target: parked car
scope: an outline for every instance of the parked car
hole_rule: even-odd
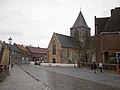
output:
[[[36,65],[40,65],[41,64],[40,60],[35,60],[34,64]]]

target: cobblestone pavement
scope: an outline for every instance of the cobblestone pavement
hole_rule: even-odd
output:
[[[95,82],[101,83],[113,86],[118,87],[120,88],[120,74],[113,74],[106,72],[103,71],[103,73],[100,73],[98,69],[97,73],[94,73],[94,71],[89,69],[85,69],[81,68],[83,69],[72,68],[58,67],[45,67],[37,66],[35,67],[40,68],[50,71],[60,73],[66,75],[68,75],[74,77],[83,79],[88,80]]]
[[[105,82],[109,82],[110,78],[112,77],[112,80],[118,78],[116,75],[114,78],[113,77],[111,74],[109,78],[106,78],[109,76],[103,76],[108,74],[99,74],[101,73],[94,74],[92,70],[92,72],[85,70],[81,70],[73,68],[69,68],[53,67],[45,67],[30,65],[21,65],[23,66],[19,66],[30,75],[31,75],[39,81],[43,82],[49,89],[54,90],[120,90],[120,87],[118,87],[114,85],[107,83]],[[94,77],[93,80],[88,78],[93,77]],[[97,79],[97,78],[101,78],[102,79]],[[106,81],[107,79],[108,81]],[[78,75],[79,74],[81,75]],[[106,80],[103,80],[104,79]]]
[[[11,73],[9,77],[8,75],[6,79],[0,86],[0,90],[120,90],[120,87],[115,87],[114,85],[110,85],[103,83],[99,83],[94,80],[95,81],[93,81],[87,78],[85,80],[82,75],[86,76],[89,76],[90,74],[90,72],[93,76],[94,77],[101,75],[103,74],[98,74],[93,75],[95,73],[85,70],[81,70],[73,68],[69,68],[53,67],[44,67],[31,65],[31,64],[29,65],[25,64],[27,65],[22,65],[13,67]],[[81,76],[78,77],[78,72]],[[114,77],[118,78],[117,76]],[[113,75],[110,76],[113,77]],[[76,72],[77,74],[75,74]],[[97,78],[93,78],[95,79]],[[73,73],[70,73],[71,72]]]
[[[4,82],[0,84],[0,90],[48,90],[50,89],[45,89],[45,88],[42,82],[39,82],[30,76],[22,70],[17,66],[16,66],[14,67],[13,67],[11,72],[10,75],[11,76],[7,76],[5,81]]]

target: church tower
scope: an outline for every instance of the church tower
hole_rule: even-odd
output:
[[[81,42],[84,41],[84,37],[87,35],[88,36],[90,36],[90,29],[87,24],[83,16],[81,10],[74,24],[70,29],[70,36],[73,37],[77,37]]]

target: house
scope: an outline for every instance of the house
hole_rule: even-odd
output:
[[[21,59],[22,60],[21,63],[29,63],[31,59],[29,50],[26,48],[26,46],[18,44],[13,44],[22,52]]]
[[[13,44],[12,46],[11,44],[12,57],[13,63],[20,64],[22,59],[22,51],[17,48],[15,44]]]
[[[9,50],[7,46],[6,46],[4,42],[0,41],[0,66],[3,65],[8,66],[9,64]]]
[[[4,70],[5,73],[5,70],[8,71],[9,61],[9,50],[7,46],[1,41],[0,42],[0,72],[1,74]]]
[[[4,51],[4,47],[2,46],[4,46],[2,41],[0,39],[0,64],[1,62],[2,56]]]
[[[18,49],[20,48],[17,48],[15,44],[11,45],[7,43],[4,41],[3,43],[5,44],[10,51],[11,57],[11,62],[14,63],[21,63],[22,57],[22,51]]]
[[[48,62],[47,59],[47,49],[45,48],[36,47],[30,46],[25,47],[30,51],[32,59],[32,61],[38,60],[39,61],[44,62]]]
[[[109,17],[105,17],[99,18],[95,16],[95,29],[96,45],[96,62],[108,63],[112,62],[116,62],[115,58],[116,56],[115,57],[116,52],[120,52],[120,7],[116,7],[116,8],[111,10],[111,16]]]
[[[78,51],[79,53],[79,46],[77,40],[76,42],[76,37],[79,41],[83,42],[84,41],[84,37],[86,34],[87,33],[89,37],[90,35],[90,29],[87,24],[83,16],[81,10],[74,24],[70,29],[70,36],[65,35],[56,33],[54,32],[51,39],[49,44],[48,47],[48,57],[49,63],[78,63],[76,62],[80,59],[79,55]]]

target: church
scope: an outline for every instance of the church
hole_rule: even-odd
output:
[[[54,32],[48,46],[48,59],[49,63],[77,63],[77,60],[79,60],[79,52],[78,54],[79,49],[78,51],[79,46],[77,42],[76,41],[76,36],[80,41],[84,41],[84,37],[87,31],[87,33],[90,37],[90,29],[87,24],[81,11],[80,11],[78,16],[74,24],[70,29],[70,36],[65,35],[57,33]]]

